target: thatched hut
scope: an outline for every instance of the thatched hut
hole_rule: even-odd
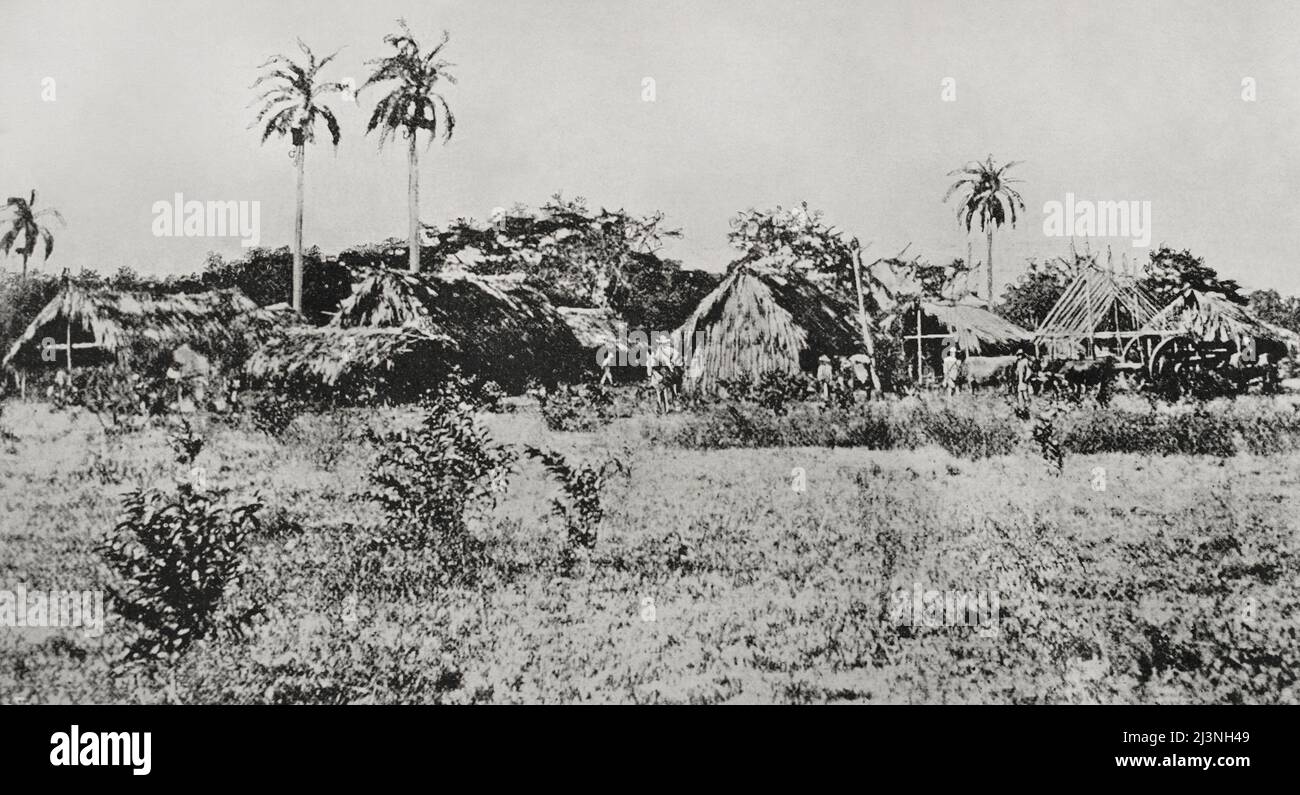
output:
[[[940,370],[943,351],[952,345],[967,355],[993,355],[1009,353],[1032,340],[1032,333],[986,309],[983,301],[971,294],[961,299],[950,301],[914,301],[902,307],[899,316],[903,354],[915,374],[923,378],[928,370],[937,374]]]
[[[236,288],[194,293],[163,294],[85,289],[69,282],[35,317],[4,358],[3,367],[25,372],[48,367],[80,367],[116,362],[141,370],[166,365],[176,349],[185,346],[224,368],[239,367],[255,347],[293,317],[263,310]]]
[[[464,370],[498,382],[507,391],[520,391],[531,377],[549,385],[576,377],[586,360],[582,346],[562,316],[541,293],[508,276],[481,276],[460,272],[433,275],[409,273],[391,269],[370,269],[329,324],[340,328],[413,326],[436,338],[445,337],[453,343],[445,351]]]
[[[360,400],[378,395],[399,400],[416,398],[429,384],[429,376],[444,366],[454,343],[445,336],[435,335],[415,326],[342,328],[337,326],[315,327],[304,326],[290,329],[268,341],[252,355],[245,367],[246,374],[256,384],[270,386],[297,394]]]
[[[695,391],[714,392],[721,381],[744,379],[757,380],[764,372],[779,371],[793,374],[814,369],[819,355],[845,355],[861,351],[861,335],[854,323],[855,312],[779,261],[747,258],[733,264],[720,284],[700,302],[698,308],[674,334],[674,341],[681,347],[686,365],[685,388]]]

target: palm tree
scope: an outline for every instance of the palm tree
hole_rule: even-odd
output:
[[[62,224],[66,223],[58,210],[51,208],[35,211],[36,191],[32,189],[29,200],[18,197],[9,197],[4,208],[10,212],[8,228],[0,238],[0,252],[7,256],[20,236],[23,240],[16,249],[23,259],[22,278],[25,282],[28,260],[35,251],[38,239],[44,242],[44,261],[48,259],[53,250],[54,238],[48,227],[39,222],[41,218],[52,216]]]
[[[946,202],[953,194],[961,190],[965,192],[958,210],[959,223],[964,223],[969,234],[974,221],[978,219],[980,229],[986,233],[988,242],[988,256],[987,279],[989,308],[993,306],[993,232],[1009,218],[1013,229],[1017,218],[1016,213],[1017,207],[1024,212],[1023,198],[1009,184],[1022,181],[1005,177],[1006,172],[1021,161],[1012,161],[998,167],[990,154],[985,162],[974,161],[957,170],[949,172],[948,176],[960,176],[958,180],[950,186],[944,197]]]
[[[449,35],[445,30],[439,44],[426,53],[421,53],[421,48],[403,19],[398,19],[401,33],[385,35],[384,41],[395,49],[394,54],[368,62],[376,68],[360,89],[392,81],[392,88],[377,104],[369,120],[366,133],[379,129],[379,144],[381,148],[390,136],[396,136],[399,131],[408,138],[409,271],[418,273],[420,260],[419,188],[417,136],[420,129],[429,131],[431,141],[438,136],[440,116],[444,143],[452,137],[455,119],[446,101],[437,90],[441,79],[455,85],[456,80],[447,70],[452,64],[437,57],[449,41]]]
[[[272,83],[271,87],[252,101],[263,105],[251,127],[265,123],[261,141],[265,142],[273,134],[291,137],[297,174],[293,266],[292,306],[297,311],[302,312],[303,268],[304,158],[306,144],[314,142],[314,132],[318,122],[324,120],[336,148],[341,138],[339,123],[331,109],[319,101],[328,94],[347,91],[347,86],[337,82],[317,82],[317,73],[338,55],[337,51],[318,61],[309,47],[299,39],[297,44],[307,58],[306,64],[302,65],[283,55],[274,55],[258,68],[266,70],[251,86],[256,88],[264,83]]]

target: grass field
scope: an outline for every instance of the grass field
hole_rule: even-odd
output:
[[[563,528],[549,508],[559,489],[539,464],[522,457],[503,500],[472,524],[494,561],[474,588],[417,588],[398,562],[367,556],[363,539],[379,517],[362,496],[375,451],[353,433],[363,422],[380,429],[411,423],[409,409],[304,417],[284,443],[249,429],[211,423],[198,460],[210,484],[265,504],[237,601],[263,605],[262,615],[244,637],[224,635],[197,644],[174,666],[119,667],[128,632],[111,612],[101,638],[73,629],[0,629],[0,702],[1031,702],[1296,702],[1300,616],[1300,453],[1209,455],[1070,454],[1056,477],[1028,443],[987,459],[956,458],[937,445],[897,450],[809,447],[692,450],[665,443],[650,416],[622,417],[591,433],[549,432],[533,406],[480,417],[497,441],[554,448],[577,460],[621,459],[631,471],[608,483],[596,550],[574,570],[562,568]],[[99,589],[108,575],[92,546],[117,522],[122,494],[139,483],[168,485],[176,473],[165,431],[153,428],[108,440],[92,415],[52,413],[41,404],[9,403],[2,420],[14,438],[0,442],[0,588]],[[898,593],[920,591],[997,593],[996,629],[902,624],[891,610]]]

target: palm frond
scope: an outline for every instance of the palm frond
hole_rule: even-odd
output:
[[[341,139],[341,132],[339,123],[331,110],[323,107],[320,110],[320,115],[325,121],[331,136],[332,144],[337,147]]]

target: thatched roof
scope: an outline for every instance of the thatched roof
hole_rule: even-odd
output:
[[[1224,342],[1235,342],[1244,337],[1274,341],[1292,348],[1300,347],[1300,335],[1256,318],[1246,307],[1238,304],[1219,294],[1187,288],[1165,308],[1153,316],[1142,329],[1143,333],[1175,333],[1203,341]]]
[[[811,368],[819,354],[846,354],[861,351],[861,338],[853,323],[853,311],[780,262],[748,259],[735,263],[717,288],[707,295],[687,321],[673,334],[688,356],[686,386],[692,390],[713,391],[720,381],[744,378],[755,379],[768,370],[795,373]]]
[[[292,328],[269,340],[251,356],[244,370],[254,382],[292,387],[309,392],[326,390],[345,395],[349,388],[372,386],[390,397],[414,397],[441,368],[453,343],[444,336],[434,335],[414,326],[345,328],[328,326]]]
[[[1156,314],[1157,308],[1153,300],[1130,278],[1089,266],[1083,270],[1067,288],[1040,325],[1034,337],[1038,342],[1077,341],[1091,337],[1100,338],[1131,337]]]
[[[464,370],[495,380],[507,389],[520,388],[530,377],[549,383],[568,377],[589,358],[561,315],[540,292],[524,285],[520,279],[507,276],[479,276],[461,272],[432,275],[372,268],[344,302],[330,325],[344,328],[412,325],[435,337],[448,337],[454,344],[454,355]]]
[[[589,308],[560,306],[556,308],[579,342],[585,348],[599,348],[603,346],[615,347],[626,334],[626,324],[609,308]],[[620,326],[624,326],[624,333],[620,336]]]
[[[226,363],[239,359],[286,322],[296,322],[296,315],[264,311],[236,288],[196,293],[161,294],[84,289],[69,282],[38,314],[12,346],[2,364],[16,369],[36,368],[49,363],[41,355],[45,338],[63,346],[71,330],[74,366],[96,364],[115,359],[133,365],[143,365],[186,344],[198,353]],[[57,360],[66,362],[60,350]]]
[[[931,318],[953,339],[962,350],[977,354],[987,346],[998,348],[1010,348],[1033,339],[1032,333],[968,300],[962,301],[920,302],[921,312]],[[910,331],[913,327],[905,327]]]

